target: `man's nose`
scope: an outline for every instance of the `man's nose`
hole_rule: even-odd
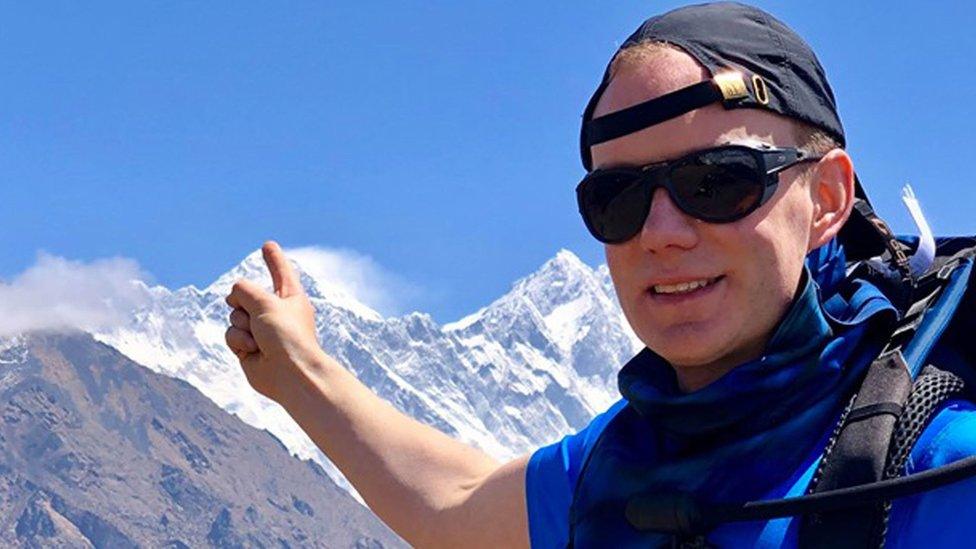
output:
[[[660,253],[672,250],[689,249],[695,246],[698,242],[699,237],[696,225],[699,222],[678,209],[665,189],[657,188],[654,192],[650,208],[639,236],[641,246],[647,250],[656,253]]]

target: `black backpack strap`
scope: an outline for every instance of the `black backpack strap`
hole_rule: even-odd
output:
[[[899,417],[890,446],[883,478],[890,479],[905,475],[907,461],[921,434],[945,401],[962,396],[965,387],[963,380],[953,373],[942,371],[932,366],[927,366],[914,384],[905,406],[904,413]],[[883,545],[886,538],[891,501],[884,501],[878,539],[879,545]]]
[[[975,249],[971,239],[960,239],[959,245],[946,246],[950,252],[940,256],[929,272],[912,281],[906,294],[908,305],[880,357],[872,363],[858,391],[849,404],[829,441],[807,494],[812,494],[895,478],[902,475],[907,457],[938,404],[962,391],[962,382],[958,377],[928,367],[913,385],[913,370],[906,364],[901,350],[916,334],[929,308],[939,300],[952,274],[963,260],[972,259]],[[884,544],[890,503],[882,501],[806,516],[800,524],[800,547],[876,547]],[[938,338],[939,334],[919,333],[919,337]]]
[[[945,401],[963,395],[964,382],[956,375],[928,365],[914,383],[895,422],[891,425],[876,420],[873,424],[877,431],[865,433],[871,424],[858,421],[857,417],[878,417],[871,413],[856,413],[865,407],[858,405],[865,392],[852,399],[830,441],[813,480],[810,493],[903,476],[910,453],[926,427]],[[885,542],[891,505],[890,500],[877,503],[808,516],[800,526],[800,547],[882,547]],[[865,385],[879,383],[879,378],[895,378],[882,371],[873,369],[865,380]],[[896,408],[890,405],[874,406],[881,415]],[[854,436],[864,436],[863,441],[854,440]],[[902,390],[900,386],[895,389],[900,395]],[[884,439],[886,433],[891,439]]]
[[[889,446],[898,419],[902,414],[902,408],[911,391],[912,381],[900,349],[896,349],[883,354],[871,364],[859,391],[853,398],[831,440],[812,481],[809,494],[881,481],[884,473]],[[800,547],[868,547],[880,533],[876,528],[884,507],[879,503],[805,516],[800,528]]]

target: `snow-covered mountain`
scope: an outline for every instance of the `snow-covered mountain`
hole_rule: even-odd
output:
[[[617,399],[616,372],[641,347],[619,310],[605,265],[594,270],[564,249],[534,273],[516,282],[511,291],[486,307],[458,321],[441,326],[421,312],[387,319],[326,281],[313,279],[296,263],[303,284],[315,308],[319,337],[324,349],[356,374],[366,385],[407,414],[482,449],[500,459],[510,458],[551,442],[579,428]],[[298,457],[315,459],[341,486],[350,486],[284,410],[250,388],[235,358],[222,341],[230,308],[223,301],[233,283],[242,277],[257,281],[270,288],[270,279],[258,251],[203,290],[191,286],[172,291],[162,287],[144,287],[149,304],[134,313],[127,326],[94,335],[139,363],[192,384],[220,406],[253,426],[271,431]]]

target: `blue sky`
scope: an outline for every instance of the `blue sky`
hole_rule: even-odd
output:
[[[0,74],[0,250],[0,280],[11,280],[34,264],[40,251],[83,263],[116,256],[134,260],[161,285],[206,285],[270,237],[289,247],[318,246],[367,257],[375,267],[411,289],[394,308],[424,310],[446,323],[489,302],[564,247],[591,264],[602,263],[602,248],[587,235],[576,213],[573,189],[582,173],[576,149],[579,115],[615,46],[646,17],[680,3],[568,0],[561,2],[97,2],[0,2]],[[965,3],[868,2],[759,2],[802,34],[820,55],[835,90],[857,168],[879,210],[902,232],[912,228],[898,198],[902,184],[912,182],[936,233],[974,233],[973,127],[976,111],[974,66],[976,15]]]

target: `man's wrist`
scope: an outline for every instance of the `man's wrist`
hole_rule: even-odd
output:
[[[317,345],[300,353],[294,363],[296,374],[288,377],[282,392],[280,404],[288,410],[292,406],[306,406],[312,401],[321,402],[322,398],[329,399],[330,389],[334,389],[339,377],[346,373],[342,366]]]

